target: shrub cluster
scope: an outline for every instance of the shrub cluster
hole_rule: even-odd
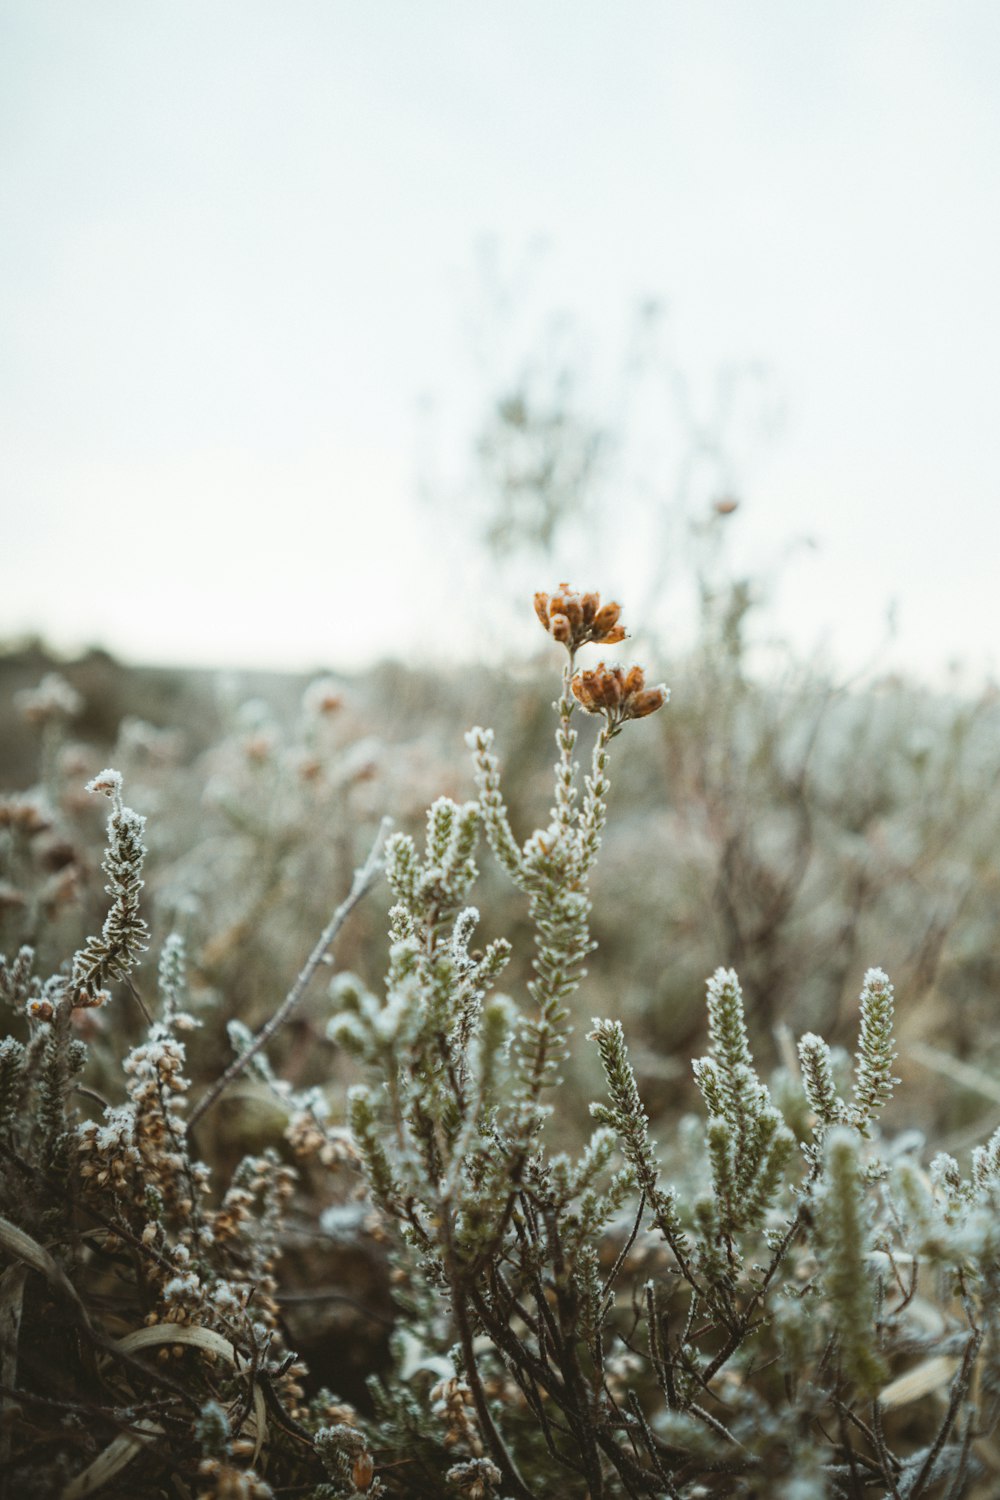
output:
[[[179,931],[160,942],[156,1004],[143,998],[134,976],[151,939],[142,911],[145,820],[126,805],[118,771],[98,774],[87,790],[109,798],[103,921],[63,962],[41,968],[30,944],[0,962],[10,1032],[0,1044],[0,1469],[8,1496],[198,1497],[464,1497],[468,1500],[606,1500],[645,1496],[853,1500],[866,1495],[988,1500],[1000,1483],[1000,1233],[1000,1131],[973,1152],[968,1171],[943,1152],[924,1167],[917,1137],[885,1135],[881,1120],[895,1085],[894,988],[879,967],[864,974],[854,1062],[809,1031],[780,1072],[765,1078],[754,1061],[739,974],[723,966],[707,981],[708,1051],[693,1067],[701,1108],[656,1140],[618,1017],[595,1017],[586,1036],[605,1079],[582,1147],[557,1150],[551,1119],[565,1099],[578,997],[592,948],[590,887],[608,815],[613,740],[668,702],[638,666],[578,668],[579,649],[625,640],[619,607],[564,586],[535,600],[540,623],[566,654],[556,712],[556,758],[549,820],[522,841],[515,833],[492,731],[469,732],[477,796],[433,801],[422,840],[402,832],[376,844],[282,1002],[259,1028],[230,1027],[235,1057],[190,1103],[189,1058],[198,1031]],[[312,1209],[316,1236],[363,1238],[379,1247],[392,1300],[388,1359],[359,1399],[318,1385],[291,1338],[282,1297],[283,1252]],[[387,973],[379,994],[346,970],[329,984],[329,1038],[359,1069],[340,1124],[328,1090],[288,1085],[266,1054],[335,948],[347,918],[383,869],[392,894]],[[226,1096],[249,1077],[281,1107],[278,1140],[225,1171],[198,1149]],[[473,895],[482,836],[500,877],[517,893],[532,940],[531,976],[510,995],[497,990],[513,952],[507,938],[482,939]],[[143,1016],[140,1033],[107,1069],[107,1042],[126,1006]],[[597,722],[586,775],[576,759],[579,713]],[[324,1368],[349,1363],[336,1347]]]

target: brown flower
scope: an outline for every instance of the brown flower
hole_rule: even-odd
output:
[[[572,693],[587,712],[605,714],[613,730],[629,719],[643,718],[661,708],[669,698],[669,690],[662,683],[647,689],[643,669],[636,665],[626,670],[620,667],[609,668],[602,662],[595,669],[576,673],[571,680]]]
[[[338,685],[332,678],[324,677],[313,681],[307,688],[303,697],[303,707],[311,717],[328,717],[337,713],[343,706],[344,700]]]
[[[374,1476],[374,1462],[371,1454],[366,1450],[360,1453],[355,1459],[352,1467],[351,1478],[356,1490],[363,1491],[370,1489]]]
[[[57,673],[48,673],[34,689],[24,690],[15,695],[15,702],[24,720],[29,724],[41,726],[54,721],[63,722],[78,715],[83,707],[83,700],[73,687]]]
[[[16,795],[0,802],[0,827],[10,827],[27,837],[31,837],[50,828],[53,825],[42,804],[29,795]]]
[[[626,638],[625,627],[618,623],[622,607],[614,602],[601,606],[599,594],[595,592],[580,594],[571,590],[568,584],[562,583],[555,594],[536,593],[534,597],[535,610],[544,629],[567,648],[571,654],[587,643],[614,644]]]
[[[106,990],[97,990],[92,992],[80,987],[73,998],[73,1008],[90,1009],[99,1009],[111,1000],[111,993]]]
[[[0,911],[6,909],[13,910],[23,907],[27,904],[27,897],[25,893],[8,881],[0,881]]]

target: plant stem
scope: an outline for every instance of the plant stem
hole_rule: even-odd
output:
[[[286,997],[270,1020],[261,1027],[251,1044],[206,1092],[194,1107],[188,1120],[188,1133],[216,1103],[224,1091],[244,1072],[251,1061],[269,1042],[299,1005],[310,983],[351,912],[374,886],[381,875],[384,863],[382,849],[392,821],[384,817],[365,863],[355,873],[350,892],[334,913]]]

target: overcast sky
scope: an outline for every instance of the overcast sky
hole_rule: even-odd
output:
[[[774,619],[806,649],[821,640],[847,665],[873,649],[891,599],[900,607],[892,661],[935,675],[952,656],[986,669],[1000,662],[1000,379],[1000,5],[746,0],[420,0],[0,0],[0,398],[4,539],[0,560],[0,635],[37,630],[62,648],[98,641],[133,660],[308,666],[459,645],[469,634],[442,609],[461,551],[444,516],[416,498],[428,396],[439,414],[437,463],[461,471],[467,423],[481,394],[465,330],[477,304],[477,246],[492,239],[503,267],[534,266],[525,300],[538,316],[565,309],[580,329],[591,367],[614,366],[631,308],[644,296],[664,303],[669,346],[704,422],[718,369],[756,361],[785,416],[767,441],[747,449],[732,476],[742,502],[729,539],[735,568],[756,569],[803,535],[817,546],[787,553]],[[626,548],[597,555],[579,584],[641,598],[645,558]],[[490,612],[485,566],[466,552],[483,613]],[[517,319],[502,330],[516,357]]]

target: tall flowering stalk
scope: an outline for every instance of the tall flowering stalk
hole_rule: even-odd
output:
[[[102,1003],[105,985],[115,979],[125,979],[147,946],[148,928],[138,906],[143,883],[141,876],[146,850],[144,843],[145,819],[122,802],[122,776],[115,770],[106,770],[88,784],[87,790],[110,797],[113,807],[108,819],[108,847],[103,867],[108,879],[106,890],[112,901],[100,935],[92,937],[74,957],[72,974],[73,1004],[92,1005]]]
[[[533,1494],[491,1404],[479,1341],[484,1333],[511,1371],[505,1377],[540,1418],[553,1396],[580,1454],[575,1466],[599,1496],[606,1466],[627,1474],[640,1467],[602,1430],[602,1331],[609,1296],[596,1259],[595,1240],[633,1190],[641,1161],[610,1171],[611,1133],[601,1129],[577,1162],[546,1156],[543,1125],[568,1047],[570,1004],[591,948],[588,882],[607,813],[609,744],[629,719],[644,717],[666,702],[666,689],[646,689],[640,669],[576,672],[576,653],[586,643],[612,645],[626,638],[619,607],[562,586],[556,594],[536,596],[536,611],[545,629],[567,652],[556,709],[556,760],[550,822],[519,844],[510,824],[491,730],[470,731],[479,799],[463,808],[442,798],[430,811],[423,851],[402,834],[389,843],[387,873],[395,898],[386,1002],[356,990],[333,1023],[333,1036],[367,1062],[382,1086],[360,1085],[351,1092],[351,1121],[376,1203],[394,1220],[431,1281],[445,1290],[459,1393],[456,1411],[474,1413],[477,1442],[490,1461],[474,1481],[484,1486],[491,1464],[506,1494],[524,1500]],[[536,947],[524,1008],[489,993],[508,958],[509,946],[498,942],[476,955],[469,948],[480,914],[466,903],[475,874],[474,846],[481,827],[502,869],[526,897]],[[574,716],[580,708],[603,717],[588,775],[581,784]]]
[[[569,1048],[571,1003],[591,948],[589,881],[607,814],[611,743],[629,722],[657,712],[668,696],[636,667],[576,667],[580,647],[624,640],[619,607],[563,586],[534,600],[540,623],[567,652],[556,712],[554,791],[548,824],[519,843],[508,814],[491,730],[470,731],[479,798],[463,807],[442,798],[430,809],[423,849],[403,835],[389,843],[387,873],[395,898],[385,999],[350,981],[340,985],[331,1034],[367,1066],[370,1080],[350,1091],[350,1120],[373,1200],[398,1232],[409,1330],[434,1362],[447,1348],[453,1372],[433,1385],[428,1411],[390,1382],[375,1388],[382,1441],[399,1449],[444,1453],[436,1480],[482,1500],[646,1496],[748,1497],[763,1491],[791,1500],[798,1475],[812,1475],[821,1491],[844,1467],[823,1448],[822,1421],[876,1395],[888,1375],[878,1325],[887,1287],[875,1273],[869,1180],[878,1178],[877,1117],[892,1093],[892,990],[881,970],[865,975],[854,1096],[848,1105],[837,1092],[832,1054],[820,1037],[802,1038],[800,1123],[813,1111],[813,1138],[799,1140],[755,1067],[740,979],[722,968],[707,981],[708,1051],[693,1068],[708,1118],[688,1132],[690,1164],[675,1182],[652,1132],[619,1019],[596,1018],[591,1032],[606,1076],[607,1099],[591,1106],[597,1129],[576,1158],[546,1150],[544,1124]],[[525,895],[536,947],[523,1004],[493,991],[511,951],[503,940],[472,949],[480,912],[469,904],[480,828],[507,878]],[[789,1393],[807,1370],[811,1381],[785,1462],[772,1456],[779,1439],[757,1376],[777,1361]],[[578,709],[602,719],[586,778],[575,760]],[[965,1201],[957,1166],[945,1162],[937,1173],[954,1219]],[[880,1474],[891,1494],[900,1465],[883,1441],[864,1471]],[[976,1158],[981,1197],[991,1193],[998,1150]],[[643,1286],[636,1280],[639,1254],[655,1257]],[[934,1210],[924,1205],[920,1233],[933,1234]],[[629,1310],[616,1311],[616,1292],[627,1286]],[[878,1448],[881,1417],[864,1425]]]
[[[536,929],[535,977],[528,989],[538,1011],[523,1024],[517,1043],[529,1138],[541,1120],[536,1107],[543,1089],[558,1080],[558,1068],[566,1053],[567,1001],[585,975],[584,964],[591,949],[587,878],[596,857],[607,813],[609,744],[627,720],[646,716],[667,703],[666,687],[646,688],[641,667],[627,673],[601,665],[593,672],[576,672],[576,653],[587,644],[613,645],[627,639],[618,603],[601,604],[599,593],[577,593],[562,583],[554,594],[535,594],[535,611],[543,627],[567,652],[557,704],[555,794],[549,827],[534,833],[518,852],[500,790],[499,766],[492,749],[492,732],[475,728],[467,739],[473,750],[485,832],[496,856],[529,899],[529,912]],[[574,711],[580,707],[605,719],[593,748],[590,773],[586,778],[580,803],[579,766],[573,757],[578,735],[573,723]]]
[[[620,1020],[597,1017],[592,1030],[607,1081],[607,1100],[591,1106],[598,1129],[577,1159],[547,1152],[543,1124],[569,1047],[571,1002],[590,950],[588,883],[607,813],[611,741],[630,723],[662,708],[667,689],[647,686],[641,667],[577,669],[576,653],[585,644],[612,645],[625,638],[619,608],[565,586],[534,601],[542,626],[567,652],[556,709],[556,758],[550,822],[519,843],[507,812],[492,732],[479,728],[470,733],[479,796],[472,806],[434,805],[423,853],[402,837],[391,847],[388,874],[396,896],[386,1000],[354,990],[333,1025],[334,1034],[369,1065],[374,1081],[351,1092],[351,1119],[373,1197],[398,1230],[410,1268],[411,1328],[432,1348],[450,1347],[454,1374],[435,1385],[427,1417],[388,1385],[377,1390],[381,1432],[465,1455],[442,1476],[461,1492],[489,1497],[746,1496],[764,1492],[792,1500],[807,1478],[817,1493],[853,1494],[839,1476],[877,1474],[889,1494],[904,1494],[901,1461],[888,1447],[879,1400],[894,1401],[880,1325],[893,1290],[877,1263],[916,1237],[934,1245],[937,1191],[952,1222],[994,1195],[1000,1149],[977,1154],[975,1191],[941,1158],[922,1197],[913,1173],[876,1239],[870,1186],[879,1179],[878,1118],[893,1090],[892,988],[879,969],[865,975],[853,1097],[840,1098],[830,1048],[812,1033],[800,1042],[801,1094],[793,1112],[798,1138],[755,1065],[739,976],[719,968],[707,985],[708,1050],[693,1068],[707,1118],[687,1132],[687,1166],[673,1182],[643,1105]],[[458,831],[476,820],[508,879],[526,896],[536,947],[525,1007],[488,991],[507,959],[507,946],[469,952],[479,913],[466,904],[474,875],[470,845]],[[769,1409],[761,1376],[777,1362],[797,1414],[787,1432]],[[577,709],[602,718],[586,778],[575,761]],[[955,1417],[943,1423],[916,1479],[930,1475]],[[639,1286],[635,1259],[654,1244],[654,1269]],[[896,1306],[901,1323],[912,1294],[896,1268]],[[854,1402],[874,1401],[875,1410],[848,1432]],[[970,1362],[952,1390],[955,1412],[968,1391]],[[441,1294],[417,1313],[419,1284]],[[871,1438],[863,1464],[855,1454],[857,1430]],[[625,1285],[631,1311],[616,1312],[616,1291]],[[830,1427],[842,1437],[830,1455]]]
[[[82,1065],[82,1051],[72,1038],[72,1017],[75,1010],[102,1007],[110,998],[109,984],[127,979],[147,946],[148,928],[140,910],[143,865],[147,850],[144,843],[145,819],[122,801],[122,776],[110,768],[88,783],[87,790],[110,797],[113,806],[107,822],[107,847],[102,867],[107,877],[106,891],[112,899],[100,934],[91,936],[74,956],[68,980],[62,975],[31,996],[27,1006],[29,1017],[45,1026],[35,1034],[42,1061],[39,1077],[40,1110],[38,1119],[44,1140],[43,1154],[57,1178],[66,1180],[69,1167],[67,1098],[72,1079]]]

